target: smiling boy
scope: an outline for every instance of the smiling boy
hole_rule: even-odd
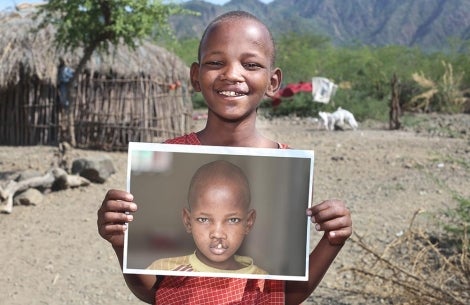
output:
[[[191,81],[195,90],[201,92],[206,102],[208,109],[208,116],[206,128],[197,133],[197,137],[202,145],[211,145],[279,148],[278,143],[264,137],[256,129],[255,123],[257,114],[256,110],[265,96],[273,96],[279,88],[282,77],[281,69],[274,67],[275,51],[272,36],[267,28],[253,16],[244,12],[236,14],[229,15],[223,15],[213,21],[207,28],[201,39],[198,55],[199,63],[193,63],[190,72]],[[244,128],[238,125],[242,123]]]
[[[198,61],[192,64],[190,71],[191,82],[194,89],[203,95],[208,108],[208,116],[206,126],[200,131],[166,141],[166,143],[182,144],[269,148],[285,148],[288,146],[264,137],[256,128],[257,109],[265,96],[273,97],[278,90],[282,80],[282,71],[274,66],[275,58],[275,49],[271,33],[265,25],[253,15],[242,11],[233,11],[220,16],[208,25],[200,43]],[[343,201],[335,199],[328,199],[307,209],[306,214],[315,224],[316,230],[325,232],[309,257],[309,274],[308,281],[282,281],[234,278],[155,276],[136,274],[125,274],[124,277],[129,288],[139,299],[152,304],[270,304],[300,304],[311,294],[318,285],[346,241],[352,233],[352,222],[350,212]],[[126,223],[132,221],[133,217],[132,213],[137,210],[133,195],[121,190],[109,190],[106,195],[98,212],[97,224],[100,235],[111,243],[122,267],[123,260],[124,233],[126,229]]]

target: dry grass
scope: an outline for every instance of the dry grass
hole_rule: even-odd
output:
[[[413,217],[408,230],[391,242],[382,250],[373,249],[360,236],[356,235],[351,239],[361,250],[362,256],[356,266],[342,270],[351,274],[354,284],[354,289],[348,289],[350,293],[359,294],[366,298],[381,299],[384,303],[395,304],[428,304],[432,305],[459,304],[463,305],[470,304],[470,256],[468,252],[469,236],[463,235],[463,249],[450,246],[446,247],[446,239],[438,240],[422,230],[412,227],[418,210]]]
[[[80,48],[69,53],[57,48],[54,41],[55,35],[55,29],[52,25],[37,31],[40,20],[34,20],[32,13],[0,13],[0,87],[4,87],[10,84],[17,84],[22,77],[21,73],[34,76],[45,82],[50,82],[54,84],[57,80],[57,73],[59,62],[59,58],[63,58],[68,66],[76,67],[84,51]],[[123,44],[109,47],[108,53],[99,54],[95,53],[87,64],[85,69],[91,75],[98,73],[104,75],[117,75],[121,78],[128,79],[137,78],[144,75],[154,81],[170,84],[177,80],[186,83],[189,75],[189,69],[183,61],[171,52],[148,41],[144,40],[138,44],[134,50]]]
[[[464,73],[455,74],[451,64],[444,61],[442,63],[444,68],[444,72],[440,80],[434,81],[425,76],[423,72],[417,73],[413,73],[412,76],[413,80],[425,91],[415,96],[407,103],[412,111],[428,111],[432,103],[437,103],[441,105],[434,105],[436,106],[440,106],[441,110],[445,109],[450,110],[455,109],[462,110],[467,100],[465,96],[465,92],[461,90]]]

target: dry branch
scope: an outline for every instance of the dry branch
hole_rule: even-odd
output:
[[[411,226],[418,212],[416,212],[407,231],[401,236],[396,238],[380,251],[372,248],[357,233],[352,239],[353,243],[360,247],[362,255],[360,261],[356,266],[343,269],[343,272],[349,272],[355,279],[355,288],[346,290],[352,293],[371,296],[393,304],[401,303],[412,304],[428,304],[432,305],[451,304],[463,305],[470,304],[470,278],[469,274],[470,266],[470,257],[466,245],[468,245],[468,235],[463,237],[464,246],[462,250],[445,245],[445,238],[437,242],[428,234]]]
[[[17,182],[18,181],[11,180],[7,182],[4,188],[0,186],[0,199],[6,202],[2,207],[0,212],[9,214],[12,212],[14,195],[18,193],[26,190],[30,188],[49,189],[54,187],[57,189],[65,189],[71,187],[85,186],[91,184],[88,180],[82,177],[74,175],[68,175],[62,168],[53,168],[44,175],[39,177],[34,177]]]

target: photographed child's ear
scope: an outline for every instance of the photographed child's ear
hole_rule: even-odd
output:
[[[245,234],[247,234],[250,232],[254,225],[256,218],[256,211],[253,209],[252,209],[248,212],[246,226],[245,230]]]
[[[187,208],[183,208],[182,215],[183,225],[184,223],[185,228],[187,233],[191,233],[191,225],[190,216],[190,212]]]
[[[277,68],[275,68],[272,72],[269,85],[265,95],[268,97],[273,97],[280,88],[282,81],[282,73],[281,69]]]
[[[199,64],[195,62],[193,62],[190,68],[190,78],[193,89],[197,92],[201,92],[201,90],[199,80]]]

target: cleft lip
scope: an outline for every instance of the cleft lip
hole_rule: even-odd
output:
[[[211,245],[210,248],[211,253],[213,253],[215,255],[223,255],[228,249],[229,248],[221,243],[216,243],[218,244]]]
[[[212,243],[210,246],[210,248],[215,249],[228,249],[228,246],[227,246],[221,242],[216,242],[218,243]]]

